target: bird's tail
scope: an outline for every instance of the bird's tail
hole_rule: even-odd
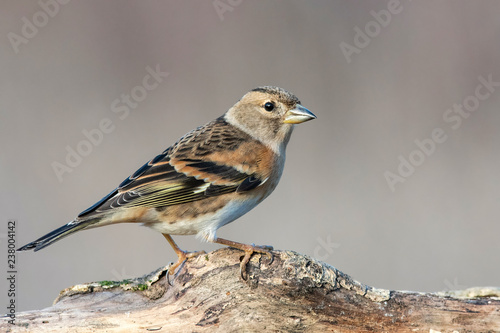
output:
[[[24,251],[34,249],[34,251],[38,251],[67,236],[73,233],[83,229],[94,223],[96,221],[93,219],[89,219],[91,220],[79,221],[74,220],[63,226],[57,229],[26,245],[16,250],[19,251]]]

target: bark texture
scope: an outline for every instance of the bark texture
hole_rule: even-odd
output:
[[[239,260],[243,252],[226,248],[190,260],[186,263],[170,286],[166,280],[166,267],[138,279],[115,282],[106,281],[73,286],[62,291],[51,307],[41,310],[18,313],[14,325],[8,324],[4,317],[0,323],[0,332],[208,332],[216,331],[227,332],[431,332],[500,332],[500,288],[474,288],[458,292],[440,293],[425,293],[383,290],[364,285],[329,265],[291,251],[274,251],[274,262],[270,264],[267,256],[254,255],[248,266],[249,277],[247,281],[241,280],[239,272]]]

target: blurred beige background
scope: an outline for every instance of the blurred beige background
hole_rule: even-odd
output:
[[[2,272],[6,271],[7,219],[17,218],[17,246],[22,246],[69,221],[106,194],[136,169],[188,131],[221,115],[248,90],[260,85],[278,85],[296,94],[319,119],[297,127],[288,148],[288,161],[279,187],[265,202],[244,217],[219,230],[219,236],[242,242],[273,245],[277,249],[291,249],[323,260],[365,283],[382,288],[431,291],[500,284],[499,172],[500,168],[500,87],[494,83],[481,87],[480,77],[500,83],[500,2],[496,1],[380,1],[113,1],[73,1],[55,6],[53,0],[40,2],[9,0],[0,5],[0,144],[1,148],[0,231]],[[48,307],[61,289],[83,282],[121,279],[141,275],[177,259],[173,251],[160,234],[136,225],[119,225],[77,233],[39,252],[18,253],[17,310]],[[55,161],[66,165],[67,147],[84,149],[85,131],[95,130],[103,119],[110,119],[113,129],[59,180],[52,166]],[[141,96],[141,86],[148,67],[170,73],[156,88]],[[384,173],[397,174],[402,157],[419,165],[391,190]],[[217,246],[198,242],[195,238],[175,237],[184,250],[214,250]],[[132,91],[137,98],[128,114],[113,107],[126,105],[119,99]],[[434,129],[441,129],[446,142],[429,144]],[[463,102],[472,110],[461,116],[452,109]],[[6,278],[0,278],[0,300],[6,303]],[[419,151],[415,139],[428,144],[429,156]]]

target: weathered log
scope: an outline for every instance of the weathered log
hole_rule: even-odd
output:
[[[366,332],[371,331],[396,332],[500,332],[500,288],[476,288],[459,292],[437,293],[423,293],[377,289],[362,284],[329,265],[291,251],[274,251],[274,260],[270,265],[268,257],[255,254],[248,266],[249,279],[245,281],[240,277],[239,266],[241,251],[226,248],[188,260],[170,286],[166,280],[166,266],[141,278],[116,282],[105,281],[73,286],[62,291],[52,307],[41,310],[18,313],[14,325],[8,324],[7,318],[1,319],[0,332],[204,332],[217,331],[226,332]]]

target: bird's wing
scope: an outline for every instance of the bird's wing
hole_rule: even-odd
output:
[[[209,197],[237,191],[242,192],[252,190],[267,180],[256,172],[254,167],[262,158],[256,157],[256,152],[249,153],[241,149],[251,138],[220,118],[215,121],[188,133],[175,144],[145,164],[132,175],[123,181],[117,188],[91,207],[79,214],[78,219],[102,213],[118,208],[141,207],[162,207],[191,202]],[[220,159],[227,159],[227,153],[235,155],[227,163],[223,163]]]

